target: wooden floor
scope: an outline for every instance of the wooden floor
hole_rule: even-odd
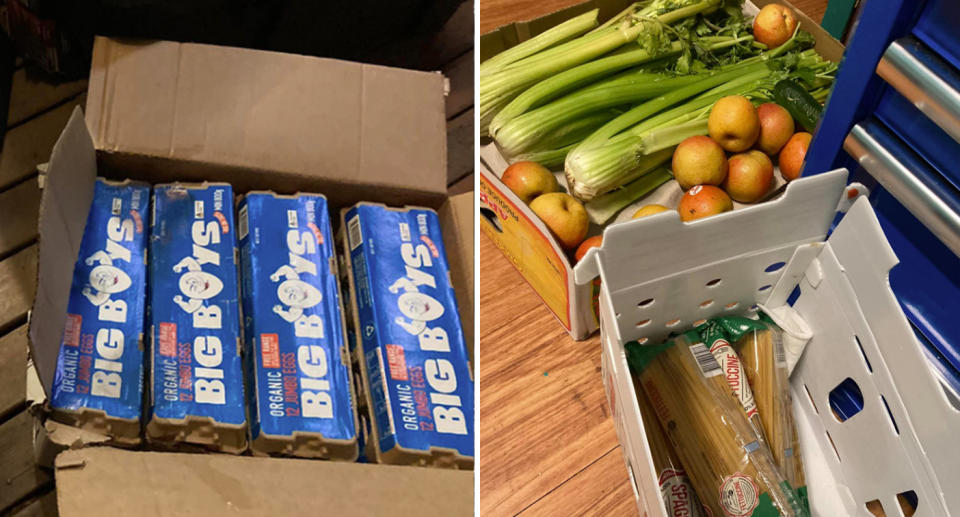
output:
[[[57,85],[43,80],[32,80],[24,67],[20,67],[13,73],[7,130],[0,153],[0,516],[33,517],[57,515],[56,494],[52,472],[40,469],[34,463],[32,442],[33,418],[25,409],[25,376],[28,351],[26,331],[26,317],[35,293],[37,248],[37,223],[40,194],[37,178],[37,165],[48,160],[52,147],[74,108],[85,104],[86,80]],[[473,24],[473,7],[465,2],[436,37],[436,51],[429,56],[450,80],[451,88],[446,103],[448,138],[448,184],[453,194],[473,190],[473,36],[469,29]]]
[[[480,455],[479,502],[480,516],[544,515],[637,515],[636,504],[603,390],[600,374],[601,349],[597,334],[582,343],[572,340],[531,288],[486,236],[479,236],[478,329],[478,363]],[[532,19],[583,0],[479,0],[480,34],[515,21]],[[815,20],[822,20],[827,0],[793,0],[793,4]]]

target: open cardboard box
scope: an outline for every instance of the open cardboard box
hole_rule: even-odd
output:
[[[580,284],[574,282],[572,257],[563,250],[540,219],[499,180],[508,163],[494,144],[481,142],[481,160],[478,197],[480,202],[481,228],[525,278],[574,339],[586,339],[598,328],[597,309],[598,284],[594,283]],[[589,0],[580,4],[525,22],[513,23],[481,36],[480,43],[481,62],[570,18],[596,8],[601,22],[620,12],[630,4],[630,0]],[[806,15],[794,8],[802,29],[811,33],[816,41],[816,49],[825,59],[838,62],[843,54],[843,46]],[[676,183],[671,180],[649,195],[639,204],[656,203],[675,205],[682,193]],[[604,226],[591,225],[589,235],[597,235],[614,223],[629,219],[635,208],[632,204]],[[791,5],[783,0],[747,0],[744,11],[755,13],[759,7],[775,2]],[[557,174],[562,186],[566,184],[562,174]]]
[[[85,120],[76,109],[54,149],[46,173],[41,207],[38,286],[29,324],[30,352],[44,392],[50,394],[62,335],[73,270],[92,197],[95,177],[140,179],[153,183],[176,181],[224,181],[232,184],[236,195],[254,189],[268,189],[283,193],[316,192],[326,195],[332,215],[360,200],[433,207],[439,213],[463,324],[471,354],[473,291],[472,193],[446,197],[445,82],[443,75],[286,54],[171,42],[125,42],[98,37],[95,44]],[[212,454],[163,453],[98,446],[104,437],[38,418],[35,442],[38,462],[55,467],[60,515],[174,515],[197,514],[285,515],[327,513],[342,515],[398,514],[465,515],[473,511],[473,472],[412,467]]]
[[[929,367],[923,349],[889,285],[888,273],[898,262],[861,187],[845,186],[848,171],[841,169],[791,181],[783,196],[773,201],[684,224],[674,212],[661,213],[608,228],[602,247],[591,249],[575,269],[576,282],[583,284],[601,276],[600,301],[603,382],[640,512],[653,516],[667,515],[644,426],[661,424],[643,420],[624,345],[632,340],[646,346],[661,343],[672,331],[682,332],[699,320],[727,314],[754,314],[759,305],[790,333],[809,341],[785,340],[795,416],[813,516],[873,516],[868,503],[882,505],[886,515],[947,515],[960,506],[960,470],[960,450],[956,446],[956,430],[960,424],[960,406]],[[834,394],[860,399],[861,409],[843,420],[832,410]],[[900,494],[916,499],[916,513],[898,513]],[[838,207],[846,214],[830,234]],[[845,199],[854,188],[862,195],[851,204]],[[644,239],[653,239],[659,246],[642,246]]]

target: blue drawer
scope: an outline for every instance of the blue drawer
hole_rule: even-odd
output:
[[[952,138],[891,86],[887,85],[875,111],[875,116],[941,175],[948,182],[955,188],[960,189],[960,145]]]
[[[915,37],[927,45],[955,67],[960,69],[960,36],[957,29],[957,24],[960,19],[960,3],[955,0],[928,0],[915,25],[912,32]]]
[[[870,199],[885,234],[900,262],[890,273],[890,284],[908,318],[932,346],[955,371],[960,371],[960,284],[960,259],[948,249],[898,201],[881,187],[871,191]]]

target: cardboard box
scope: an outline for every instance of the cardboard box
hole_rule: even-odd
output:
[[[481,229],[516,267],[573,338],[579,340],[586,339],[598,328],[597,311],[598,284],[594,283],[580,284],[574,282],[572,257],[562,249],[539,218],[504,185],[499,179],[508,164],[493,144],[482,141],[479,186]],[[630,4],[629,0],[590,0],[530,21],[513,23],[481,36],[480,41],[480,58],[481,62],[570,18],[593,9],[599,9],[599,21],[604,21],[619,13]],[[829,61],[839,61],[843,53],[843,46],[803,13],[794,7],[803,29],[814,35],[816,42],[816,50]],[[745,11],[750,13],[776,0],[757,0],[745,3]],[[606,226],[591,225],[590,235],[600,234]],[[565,185],[562,174],[557,177]]]
[[[285,54],[173,42],[124,42],[98,37],[95,44],[85,120],[76,109],[51,154],[41,203],[38,287],[29,325],[30,351],[43,388],[49,394],[63,330],[72,272],[89,208],[95,176],[142,179],[152,183],[201,180],[230,182],[238,194],[254,189],[269,189],[283,193],[318,192],[327,195],[332,213],[359,200],[431,206],[439,211],[463,322],[473,322],[472,304],[472,193],[446,197],[444,82],[442,75]],[[315,514],[321,509],[341,515],[397,514],[464,515],[473,511],[473,472],[210,454],[183,454],[125,450],[94,446],[102,437],[48,420],[38,421],[36,439],[38,462],[55,466],[60,516],[84,515]]]
[[[601,247],[590,250],[574,270],[577,282],[588,283],[599,273],[603,382],[640,511],[652,516],[669,515],[663,502],[644,426],[661,424],[643,420],[623,344],[633,341],[653,345],[662,342],[674,328],[682,332],[697,320],[730,313],[741,314],[755,303],[785,327],[786,333],[809,341],[786,341],[794,410],[813,515],[874,515],[866,504],[880,502],[889,516],[898,511],[898,494],[914,493],[918,514],[947,515],[960,506],[960,492],[947,488],[960,484],[960,452],[955,445],[960,409],[929,367],[924,351],[889,284],[888,273],[898,262],[860,185],[845,187],[848,171],[841,169],[791,181],[782,198],[684,225],[674,213],[659,214],[612,227]],[[863,409],[843,421],[831,409],[834,392],[845,393],[851,383],[856,386]],[[654,248],[640,246],[641,234],[662,244]],[[850,207],[827,238],[838,209]],[[851,204],[841,201],[856,189],[862,195]]]

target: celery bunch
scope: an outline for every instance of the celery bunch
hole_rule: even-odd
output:
[[[552,168],[563,164],[571,193],[586,202],[592,219],[600,224],[616,211],[666,181],[664,165],[676,145],[688,136],[707,134],[707,120],[712,104],[726,95],[745,95],[758,103],[768,100],[774,83],[786,77],[797,79],[819,100],[827,96],[836,66],[823,60],[812,50],[813,38],[799,29],[788,43],[771,50],[753,40],[751,22],[742,15],[742,0],[646,0],[632,5],[608,21],[598,26],[596,10],[582,14],[482,63],[479,75],[479,105],[482,133],[491,136],[510,161],[531,160]]]

